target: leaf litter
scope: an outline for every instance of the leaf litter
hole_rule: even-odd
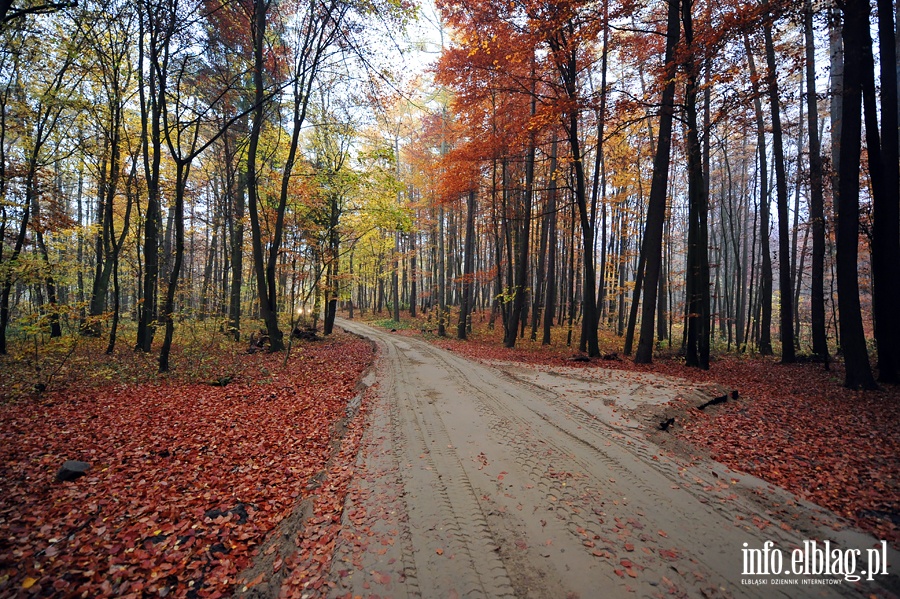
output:
[[[335,424],[343,418],[361,375],[374,358],[370,343],[344,334],[317,344],[302,344],[283,370],[283,355],[258,354],[242,358],[250,365],[226,387],[171,381],[63,389],[43,397],[0,404],[0,463],[5,471],[0,481],[0,596],[103,596],[218,597],[230,595],[268,533],[305,498],[313,497],[315,513],[303,531],[302,548],[319,565],[330,551],[348,476],[361,426],[354,418],[338,449],[334,447]],[[310,566],[297,556],[282,558],[291,584],[318,587],[314,569],[298,574],[296,569]],[[55,472],[63,460],[81,460],[92,464],[86,475],[72,482],[55,482]]]

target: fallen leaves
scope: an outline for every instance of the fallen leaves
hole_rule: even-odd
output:
[[[877,392],[854,392],[841,387],[842,373],[838,370],[827,372],[815,364],[777,365],[770,361],[725,359],[715,363],[705,377],[742,390],[741,400],[724,404],[713,417],[696,419],[686,423],[682,434],[691,442],[709,450],[713,458],[737,470],[750,473],[831,510],[878,537],[900,547],[900,527],[894,517],[900,510],[900,435],[896,424],[900,419],[900,389],[888,386]],[[768,521],[753,522],[760,530],[769,525]]]
[[[675,561],[679,559],[679,555],[676,551],[668,549],[659,549],[659,555],[664,558],[671,561]]]
[[[230,593],[264,536],[310,492],[306,487],[333,453],[331,440],[334,423],[343,416],[359,376],[372,357],[371,345],[355,338],[343,337],[307,346],[281,370],[282,355],[257,354],[243,358],[251,365],[226,387],[179,383],[106,386],[88,391],[71,390],[0,406],[0,460],[5,469],[0,488],[0,596],[21,588],[37,595],[141,596],[221,596]],[[77,481],[57,484],[52,481],[56,468],[65,458],[91,462],[91,471]]]

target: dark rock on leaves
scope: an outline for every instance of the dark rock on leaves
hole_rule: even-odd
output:
[[[203,515],[208,518],[213,519],[230,514],[233,516],[238,524],[244,524],[248,519],[249,515],[244,504],[240,502],[234,507],[228,510],[210,509]]]
[[[62,465],[56,475],[56,481],[60,482],[73,481],[85,475],[91,467],[90,464],[85,462],[72,460],[67,460]]]

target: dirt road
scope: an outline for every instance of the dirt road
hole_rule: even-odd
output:
[[[714,462],[683,463],[649,442],[644,431],[627,419],[615,396],[628,397],[631,404],[667,398],[667,386],[621,375],[597,383],[609,400],[595,403],[585,398],[592,386],[558,372],[541,377],[483,366],[422,341],[342,320],[338,326],[375,340],[379,348],[376,396],[369,412],[370,423],[360,453],[331,572],[333,596],[454,598],[459,597],[564,598],[690,596],[726,597],[887,596],[897,592],[896,552],[887,555],[891,576],[879,576],[874,583],[843,581],[842,576],[750,576],[743,574],[743,547],[760,549],[767,540],[784,554],[784,566],[791,567],[791,550],[809,539],[830,539],[840,547],[862,549],[855,571],[866,569],[866,552],[877,540],[854,531],[837,532],[826,525],[832,517],[757,479],[731,472]]]

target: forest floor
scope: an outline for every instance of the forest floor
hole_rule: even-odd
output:
[[[328,526],[340,518],[348,481],[347,464],[354,458],[362,429],[359,381],[374,357],[371,343],[341,332],[324,341],[295,344],[286,367],[283,354],[246,353],[247,343],[196,343],[174,348],[174,373],[155,376],[154,358],[123,349],[113,357],[103,356],[90,341],[79,340],[79,349],[5,357],[0,367],[0,386],[5,394],[0,411],[0,597],[218,597],[231,595],[241,578],[244,586],[292,583],[291,578],[314,576],[328,547]],[[57,482],[54,477],[66,459],[90,463],[87,474],[73,481]],[[28,394],[32,384],[47,367],[58,371],[49,389],[41,395]],[[245,576],[253,555],[264,552],[270,562],[266,575]],[[296,536],[304,524],[318,533]]]
[[[372,343],[342,332],[324,341],[296,344],[285,368],[283,355],[246,354],[246,346],[210,341],[201,333],[174,353],[175,373],[153,376],[153,358],[123,349],[110,358],[82,347],[2,358],[0,378],[0,597],[36,596],[311,597],[495,596],[592,597],[599,585],[616,595],[773,596],[763,588],[739,586],[740,541],[768,539],[787,549],[806,538],[833,538],[863,548],[874,537],[900,547],[900,394],[893,388],[858,394],[841,388],[841,371],[812,364],[783,366],[770,359],[726,357],[716,360],[708,372],[687,368],[674,356],[643,367],[617,357],[581,363],[562,342],[549,349],[526,340],[510,351],[502,347],[497,332],[481,327],[468,342],[435,337],[425,323],[382,324],[356,331],[378,341],[381,357],[374,371]],[[88,474],[70,483],[53,481],[64,459],[90,462]],[[825,594],[898,594],[894,565],[887,589],[845,584]],[[699,411],[701,402],[734,389],[740,396]],[[50,389],[38,396],[32,386],[43,381]]]

